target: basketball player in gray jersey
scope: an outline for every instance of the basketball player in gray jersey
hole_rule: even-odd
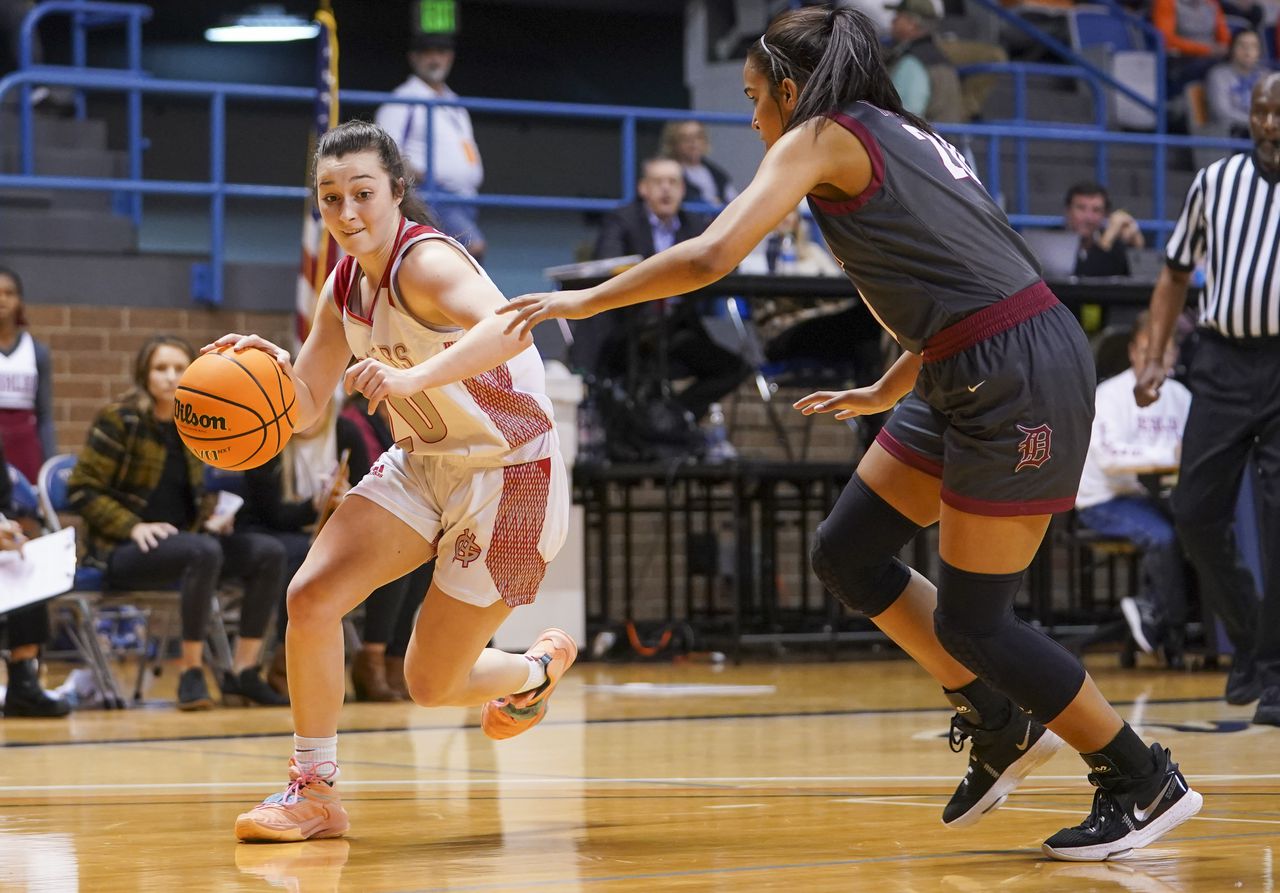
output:
[[[1202,802],[1161,745],[1147,746],[1109,705],[1077,659],[1015,616],[1012,601],[1054,513],[1072,506],[1088,444],[1096,379],[1086,341],[1077,323],[1043,283],[1037,263],[955,149],[904,108],[883,66],[873,26],[855,10],[808,7],[781,13],[747,55],[743,84],[767,152],[753,181],[701,235],[668,249],[593,289],[522,296],[498,312],[515,311],[510,328],[526,330],[547,318],[581,319],[603,311],[696,290],[728,274],[805,197],[830,246],[876,317],[906,351],[875,386],[811,394],[795,404],[805,414],[834,412],[838,420],[897,407],[814,539],[812,567],[828,589],[850,607],[867,615],[940,683],[956,710],[950,742],[955,751],[971,738],[970,769],[942,814],[951,828],[971,824],[999,805],[1026,775],[1067,742],[1084,757],[1097,790],[1086,821],[1050,836],[1043,848],[1054,859],[1098,861],[1147,845],[1198,812]],[[941,566],[936,587],[895,557],[920,528],[939,521]]]

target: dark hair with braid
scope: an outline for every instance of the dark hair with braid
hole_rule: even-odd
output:
[[[933,132],[928,123],[905,109],[885,67],[875,29],[868,17],[860,11],[848,8],[806,7],[782,13],[771,22],[766,32],[748,51],[748,61],[768,79],[774,96],[781,81],[790,77],[800,90],[797,105],[783,132],[792,130],[809,120],[861,100],[898,115],[922,130]]]
[[[399,207],[404,217],[415,222],[438,227],[438,221],[414,188],[414,180],[394,139],[378,125],[366,121],[351,120],[325,132],[318,141],[312,165],[312,186],[317,189],[318,163],[320,159],[330,157],[338,158],[350,154],[365,151],[376,151],[384,171],[389,175],[393,194],[404,191]]]

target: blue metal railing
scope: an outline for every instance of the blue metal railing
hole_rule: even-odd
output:
[[[227,134],[226,102],[230,99],[307,103],[314,101],[314,89],[155,79],[111,70],[43,66],[17,72],[0,79],[0,103],[10,91],[35,83],[97,91],[206,97],[210,102],[210,174],[207,181],[148,180],[141,176],[141,140],[129,143],[130,171],[139,171],[126,178],[40,176],[25,167],[23,174],[0,174],[0,187],[121,191],[142,194],[209,196],[211,218],[210,281],[208,294],[197,296],[213,303],[221,302],[225,233],[225,202],[228,197],[267,199],[303,199],[309,193],[305,187],[226,182],[225,170]],[[483,206],[561,210],[610,210],[634,198],[635,130],[637,122],[692,118],[713,123],[750,124],[746,115],[679,110],[483,99],[412,99],[372,91],[342,91],[343,106],[398,102],[428,107],[456,106],[479,112],[618,121],[621,131],[620,198],[601,198],[488,194],[463,199],[427,187],[423,195],[434,203],[465,202]],[[939,132],[986,140],[987,170],[985,186],[992,195],[1001,194],[1001,152],[1003,141],[1142,145],[1247,148],[1247,141],[1104,131],[1094,126],[1006,124],[985,125],[938,125]],[[1014,226],[1058,226],[1060,217],[1027,214],[1024,207],[1009,217]],[[1159,217],[1138,221],[1143,228],[1164,233],[1173,225]]]
[[[95,190],[126,193],[135,227],[141,223],[141,197],[147,193],[209,197],[211,234],[209,274],[205,283],[195,286],[197,299],[222,302],[227,198],[305,199],[307,187],[226,182],[227,100],[312,103],[315,89],[156,79],[141,72],[141,24],[151,16],[148,6],[76,0],[47,0],[29,14],[23,25],[22,70],[0,80],[0,102],[15,88],[20,94],[21,174],[0,174],[0,186],[40,189]],[[1060,217],[1028,214],[1027,145],[1033,141],[1086,142],[1095,146],[1096,177],[1104,182],[1109,144],[1151,145],[1155,153],[1153,218],[1139,221],[1142,227],[1162,234],[1172,228],[1164,214],[1164,151],[1170,146],[1248,148],[1248,141],[1107,132],[1103,85],[1149,107],[1150,102],[1059,43],[1037,32],[1037,39],[1078,64],[1065,66],[1025,63],[967,66],[965,73],[993,72],[1014,77],[1015,111],[1021,121],[976,125],[937,125],[941,133],[986,140],[986,187],[993,196],[1002,195],[1002,150],[1007,140],[1015,144],[1014,226],[1060,226]],[[463,203],[492,207],[603,212],[635,198],[637,124],[690,118],[709,123],[750,125],[747,115],[617,106],[482,99],[441,99],[409,98],[374,91],[341,91],[344,107],[396,103],[426,107],[428,146],[436,108],[454,105],[476,112],[617,122],[620,137],[619,196],[614,198],[489,194],[463,198],[436,189],[431,153],[426,160],[424,197],[434,204]],[[84,115],[84,92],[124,93],[128,99],[128,176],[124,178],[41,176],[34,172],[34,122],[29,99],[33,84],[75,89],[78,113]],[[143,94],[204,97],[209,100],[210,167],[208,180],[172,181],[144,179],[142,159],[147,144],[141,131],[141,106]],[[1094,123],[1085,125],[1027,124],[1026,78],[1044,75],[1081,78],[1093,93]],[[33,66],[29,43],[39,18],[55,13],[69,14],[73,24],[73,66]],[[85,30],[122,21],[128,26],[128,69],[98,69],[86,67]],[[1019,27],[1035,28],[995,7],[994,12]],[[1163,97],[1163,52],[1159,53],[1159,93]],[[1159,130],[1166,124],[1161,102],[1155,111]],[[715,210],[709,206],[690,205],[696,210]]]
[[[127,71],[136,76],[142,76],[142,24],[152,17],[151,7],[139,4],[95,2],[91,0],[43,0],[24,17],[20,32],[19,65],[21,70],[34,69],[33,50],[36,29],[42,19],[58,14],[67,15],[71,20],[72,68],[82,71],[87,70],[87,33],[90,28],[121,24],[126,27]],[[20,163],[23,174],[32,174],[34,169],[34,142],[33,109],[30,97],[32,83],[28,82],[21,86],[19,113],[20,117]],[[142,146],[141,92],[127,89],[127,129],[130,146]],[[137,192],[129,195],[128,212],[136,227],[141,225],[141,199]],[[130,153],[129,175],[131,179],[142,179],[141,151]],[[83,91],[76,90],[74,102],[77,117],[83,119],[87,113]]]

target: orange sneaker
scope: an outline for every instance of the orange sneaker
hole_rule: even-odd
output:
[[[546,714],[548,699],[560,679],[576,659],[578,650],[573,638],[558,628],[548,628],[542,632],[533,646],[526,653],[526,657],[542,659],[548,680],[536,689],[492,700],[483,706],[481,728],[488,737],[499,740],[507,739],[523,733],[538,724]]]
[[[341,837],[349,827],[349,819],[338,794],[330,782],[314,772],[304,772],[291,757],[289,769],[290,781],[283,792],[272,795],[255,807],[237,818],[235,828],[236,837],[242,841],[275,842],[295,842],[311,839]]]

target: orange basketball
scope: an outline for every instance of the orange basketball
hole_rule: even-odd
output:
[[[178,432],[189,449],[205,463],[222,469],[243,470],[262,465],[278,454],[288,441],[294,430],[295,392],[292,380],[282,371],[272,356],[259,348],[236,352],[226,347],[197,357],[184,372],[175,396],[175,420]]]

